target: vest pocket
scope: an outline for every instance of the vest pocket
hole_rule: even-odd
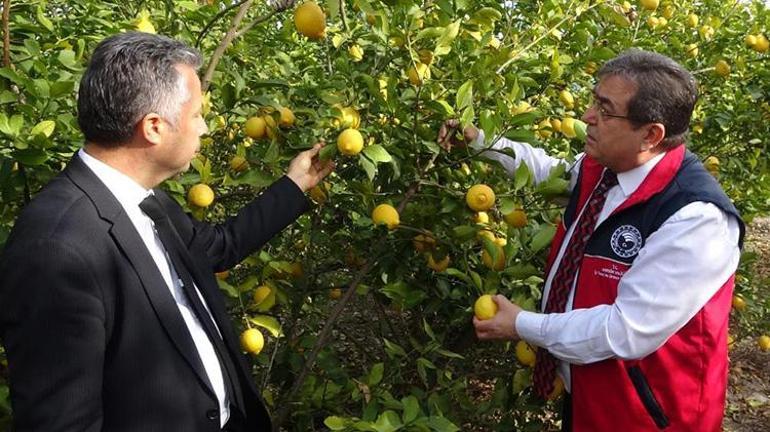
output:
[[[665,429],[670,423],[663,410],[652,391],[644,375],[639,366],[633,366],[627,369],[628,374],[639,397],[645,408],[659,429]]]

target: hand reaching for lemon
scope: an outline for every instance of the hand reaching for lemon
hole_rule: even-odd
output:
[[[463,137],[461,138],[457,137],[461,125],[458,119],[447,120],[441,127],[437,139],[438,144],[443,148],[448,151],[454,146],[462,148],[466,147],[468,143],[472,142],[478,137],[479,133],[478,129],[472,125],[466,127],[463,132]]]
[[[489,318],[480,320],[478,316],[474,316],[473,323],[477,337],[481,340],[515,340],[520,338],[515,329],[515,322],[518,315],[523,309],[517,305],[510,302],[505,296],[497,294],[491,298],[497,306],[497,311]]]
[[[301,153],[294,158],[291,162],[288,169],[287,176],[304,192],[313,188],[334,169],[334,164],[331,160],[323,161],[319,159],[318,154],[324,144],[318,142],[314,147]]]

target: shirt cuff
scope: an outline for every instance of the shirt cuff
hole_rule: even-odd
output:
[[[483,130],[482,129],[478,129],[478,135],[476,139],[474,141],[470,142],[470,147],[476,150],[480,150],[485,148],[485,134]]]
[[[525,340],[533,344],[541,347],[545,346],[544,334],[543,327],[546,315],[527,311],[521,311],[517,316],[515,323],[515,329],[520,338]]]

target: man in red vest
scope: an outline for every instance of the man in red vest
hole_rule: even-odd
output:
[[[720,431],[723,414],[728,371],[727,350],[728,318],[744,228],[738,212],[713,177],[685,147],[690,117],[697,99],[696,82],[690,73],[672,59],[653,53],[631,49],[605,64],[599,72],[599,82],[593,90],[593,102],[581,118],[588,124],[585,149],[571,169],[571,198],[555,237],[548,261],[540,314],[526,311],[499,294],[494,298],[500,309],[493,319],[473,322],[479,340],[524,340],[539,348],[532,379],[535,392],[546,399],[553,391],[557,377],[562,377],[567,391],[562,428],[568,431]],[[515,157],[499,151],[486,151],[486,157],[499,161],[510,174],[524,162],[539,182],[545,179],[554,167],[567,162],[523,143],[501,139],[491,144],[492,150],[511,149]],[[465,141],[454,139],[455,120],[442,126],[438,140],[447,148],[468,143],[478,149],[485,149],[484,132],[471,127],[464,129]]]

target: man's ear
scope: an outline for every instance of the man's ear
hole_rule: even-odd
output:
[[[649,151],[655,149],[665,137],[666,132],[665,127],[662,123],[652,123],[647,126],[647,132],[644,137],[640,147],[640,151]]]
[[[155,145],[161,144],[162,139],[162,134],[167,126],[160,115],[156,113],[149,113],[142,118],[137,126],[138,132],[143,139]]]

